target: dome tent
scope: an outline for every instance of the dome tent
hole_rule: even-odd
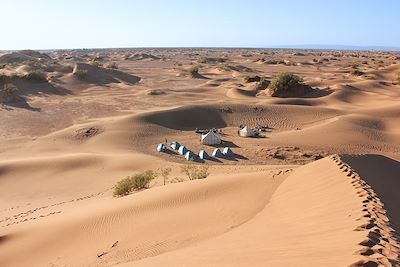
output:
[[[184,147],[183,145],[179,147],[178,152],[180,155],[185,155],[188,150],[185,146]]]
[[[244,137],[250,137],[255,136],[255,132],[247,126],[244,126],[243,128],[239,130],[239,136]]]
[[[208,133],[202,134],[201,139],[201,143],[207,145],[214,145],[219,144],[221,143],[221,139],[219,134],[218,134],[213,131],[209,131]]]
[[[171,143],[170,146],[172,149],[177,150],[178,150],[181,145],[177,142],[175,141]]]
[[[235,157],[234,156],[234,155],[233,151],[228,147],[226,147],[224,148],[222,154],[223,152],[224,156],[231,158]]]
[[[164,144],[160,143],[161,144],[158,144],[156,149],[157,149],[158,152],[164,152],[166,150],[166,146]]]
[[[223,157],[223,155],[219,149],[217,148],[213,150],[212,156],[215,157]]]
[[[194,155],[191,151],[188,151],[186,152],[184,158],[185,156],[185,159],[189,161],[189,160],[194,161],[195,160]]]
[[[208,154],[207,154],[205,150],[200,150],[198,154],[200,159],[205,159],[203,160],[208,159],[210,158]]]

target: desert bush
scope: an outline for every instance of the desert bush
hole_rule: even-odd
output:
[[[118,66],[116,62],[109,62],[106,66],[106,68],[113,69],[118,69]]]
[[[11,97],[16,95],[18,91],[18,89],[14,84],[8,83],[4,85],[2,92],[2,94],[8,97]]]
[[[192,77],[197,77],[199,74],[199,68],[198,66],[194,66],[189,69],[189,73],[191,76]]]
[[[43,72],[39,71],[32,71],[34,72],[30,72],[24,75],[23,74],[23,78],[30,81],[45,82],[47,81],[47,74]]]
[[[302,85],[303,81],[304,80],[300,77],[292,73],[285,72],[277,75],[270,83],[268,87],[270,91],[271,95],[276,95],[290,91],[292,91],[296,88]]]
[[[116,186],[115,184],[113,195],[116,196],[123,196],[127,195],[132,191],[133,187],[133,182],[131,177],[129,176],[117,182]]]
[[[157,177],[157,173],[151,170],[150,170],[145,171],[145,172],[131,176],[129,176],[123,179],[118,182],[117,183],[114,189],[113,195],[116,196],[122,196],[127,195],[136,190],[140,190],[148,188],[151,181]]]
[[[148,188],[151,181],[157,177],[157,173],[151,170],[148,170],[143,173],[133,176],[133,189],[135,190],[139,190]]]
[[[351,75],[356,76],[361,76],[365,73],[364,72],[358,69],[353,69],[350,73]]]
[[[83,69],[77,69],[73,74],[79,79],[83,79],[87,77],[88,73],[88,71]]]
[[[207,178],[209,174],[208,169],[209,171],[209,166],[207,165],[197,166],[193,164],[188,164],[181,166],[181,172],[185,174],[188,178],[190,180],[203,179]]]

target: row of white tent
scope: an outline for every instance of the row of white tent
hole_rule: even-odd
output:
[[[175,141],[170,144],[170,146],[173,150],[177,150],[180,155],[184,155],[185,159],[188,160],[195,160],[195,156],[192,151],[191,151],[184,146]],[[218,148],[215,148],[212,153],[212,157],[219,158],[226,157],[231,158],[235,157],[233,152],[229,147],[225,147],[222,151]],[[200,150],[198,154],[198,158],[205,160],[210,159],[210,157],[205,150]],[[164,152],[168,149],[167,148],[164,144],[161,143],[157,145],[157,151],[160,152]]]

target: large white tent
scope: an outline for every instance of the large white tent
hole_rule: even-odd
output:
[[[201,139],[201,143],[205,145],[213,145],[220,144],[221,142],[221,140],[220,135],[212,131],[207,132],[209,133],[203,134],[202,133]]]
[[[239,135],[242,137],[250,137],[255,136],[255,132],[247,126],[243,127],[243,128],[239,130]]]

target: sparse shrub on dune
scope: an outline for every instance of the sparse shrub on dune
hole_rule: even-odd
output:
[[[364,72],[358,69],[353,69],[350,73],[351,75],[356,76],[360,76],[364,75]]]
[[[148,188],[151,181],[157,177],[157,173],[151,170],[150,170],[145,171],[145,172],[131,176],[129,176],[117,182],[117,184],[115,185],[113,194],[115,197],[128,195],[134,191],[136,191]]]
[[[195,78],[199,76],[199,68],[198,66],[194,66],[189,69],[189,73],[192,78]]]
[[[118,66],[116,62],[109,62],[106,66],[106,68],[113,69],[118,69]]]
[[[37,71],[33,71],[35,72],[30,72],[22,76],[25,79],[30,81],[43,82],[47,82],[47,74],[43,72]]]
[[[172,169],[168,167],[164,168],[163,167],[160,171],[161,176],[163,177],[163,184],[166,185],[166,183],[167,183],[169,179],[169,175],[170,175]]]
[[[292,73],[285,72],[279,74],[272,80],[268,86],[268,91],[271,96],[284,97],[294,97],[303,95],[311,91],[312,88],[304,84],[302,78]]]
[[[209,171],[208,173],[209,167],[208,165],[197,166],[193,164],[186,164],[182,166],[181,167],[181,172],[185,174],[188,178],[190,180],[204,179],[209,176]]]
[[[18,91],[18,89],[14,84],[8,83],[4,85],[2,92],[5,96],[9,96],[10,97],[16,95]]]
[[[73,74],[74,75],[79,79],[81,79],[81,80],[86,78],[88,74],[88,71],[84,69],[78,69],[74,71]]]
[[[15,85],[10,83],[6,83],[0,91],[0,103],[5,103],[22,101],[24,99],[19,95],[19,91],[18,89]]]

